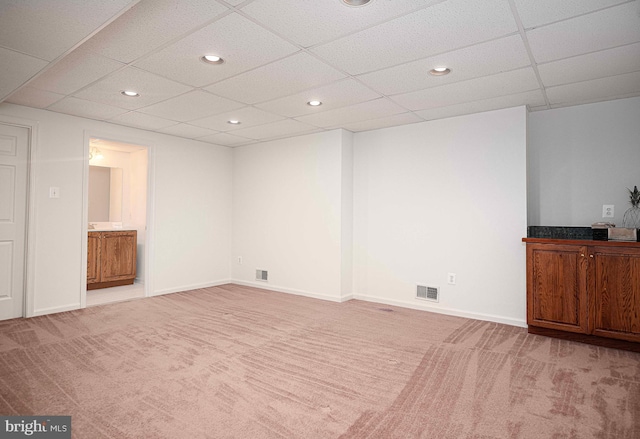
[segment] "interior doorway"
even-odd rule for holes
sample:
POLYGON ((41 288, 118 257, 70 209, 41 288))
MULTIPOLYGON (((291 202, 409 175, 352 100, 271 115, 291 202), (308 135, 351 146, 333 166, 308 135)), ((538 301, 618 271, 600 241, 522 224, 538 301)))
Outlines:
MULTIPOLYGON (((145 146, 100 138, 90 136, 88 144, 87 200, 85 208, 87 216, 87 240, 91 243, 94 237, 99 234, 106 238, 115 234, 121 235, 135 231, 137 237, 134 251, 128 253, 135 261, 135 279, 131 279, 132 284, 116 286, 101 284, 96 289, 93 278, 88 276, 85 285, 85 307, 144 297, 148 295, 149 214, 149 148, 145 146)), ((88 270, 92 271, 91 264, 94 259, 94 249, 90 243, 88 248, 88 270)), ((103 260, 103 273, 105 269, 103 260)))

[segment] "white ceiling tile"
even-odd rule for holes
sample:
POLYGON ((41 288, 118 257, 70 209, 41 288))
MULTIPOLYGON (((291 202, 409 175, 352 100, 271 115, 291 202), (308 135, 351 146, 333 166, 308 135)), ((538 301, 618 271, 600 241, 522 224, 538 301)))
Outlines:
POLYGON ((291 119, 286 119, 277 122, 265 124, 253 127, 239 129, 232 132, 232 134, 256 140, 265 140, 303 134, 320 131, 317 127, 308 125, 291 119))
POLYGON ((194 138, 208 136, 218 133, 216 131, 204 128, 182 123, 165 128, 160 129, 157 131, 164 133, 180 137, 190 138, 194 138))
POLYGON ((233 13, 193 33, 181 40, 137 62, 136 66, 178 81, 200 87, 216 82, 242 72, 276 60, 298 51, 297 47, 236 13, 233 13), (214 65, 204 63, 199 58, 206 54, 214 54, 220 56, 226 61, 222 64, 214 65))
POLYGON ((450 0, 416 12, 311 49, 315 53, 335 66, 352 74, 359 74, 430 56, 506 35, 518 30, 507 0, 450 0))
POLYGON ((42 75, 35 79, 30 85, 40 89, 62 94, 70 94, 115 71, 125 66, 119 62, 82 50, 84 49, 77 49, 65 57, 50 68, 42 75))
POLYGON ((196 140, 220 145, 232 147, 255 143, 255 140, 245 138, 225 133, 221 133, 203 137, 196 139, 196 140))
POLYGON ((73 97, 67 97, 51 105, 47 110, 93 119, 98 119, 100 120, 109 119, 126 112, 124 109, 117 107, 73 97))
POLYGON ((133 110, 159 102, 186 92, 193 88, 132 67, 127 67, 74 94, 77 97, 133 110), (132 90, 139 93, 140 97, 128 97, 121 94, 122 90, 132 90))
POLYGON ((340 0, 319 0, 311 1, 289 0, 282 0, 275 2, 271 0, 257 0, 242 8, 243 12, 258 20, 266 26, 279 32, 286 37, 300 45, 307 47, 336 38, 404 14, 437 2, 437 0, 410 0, 374 1, 365 7, 359 8, 348 7, 340 0))
POLYGON ((197 120, 191 121, 190 124, 223 132, 269 123, 284 119, 285 118, 253 107, 245 107, 240 109, 235 110, 197 120), (236 125, 226 122, 231 119, 240 120, 241 124, 236 125))
POLYGON ((380 95, 354 79, 349 78, 334 83, 304 91, 293 95, 256 105, 259 108, 289 117, 301 116, 307 114, 313 114, 338 108, 381 97, 380 95), (306 104, 312 100, 320 100, 323 104, 318 107, 313 107, 306 104))
POLYGON ((464 102, 456 105, 434 108, 415 112, 426 120, 431 120, 481 112, 526 105, 537 107, 544 106, 545 102, 544 98, 540 90, 536 90, 527 92, 470 102, 464 102))
POLYGON ((547 87, 609 76, 636 71, 640 71, 640 42, 628 45, 564 59, 545 64, 539 64, 538 68, 543 84, 547 87))
POLYGON ((517 70, 455 83, 394 96, 390 99, 413 111, 453 105, 471 101, 486 99, 533 90, 540 87, 532 67, 517 70))
POLYGON ((113 0, 109 1, 99 0, 65 1, 19 0, 3 0, 0 4, 0 45, 50 61, 56 58, 87 37, 98 28, 123 11, 133 1, 129 0, 113 0))
POLYGON ((154 0, 140 2, 88 41, 83 45, 88 49, 102 55, 125 63, 129 63, 191 30, 215 18, 229 9, 213 0, 154 0))
POLYGON ((37 108, 45 108, 65 97, 66 96, 42 90, 27 86, 22 88, 12 95, 6 102, 37 108))
POLYGON ((46 66, 47 62, 30 56, 0 47, 0 99, 8 95, 19 87, 46 66))
POLYGON ((168 119, 184 122, 209 116, 227 111, 238 109, 245 106, 243 104, 199 90, 196 90, 141 109, 138 111, 151 114, 168 119))
POLYGON ((414 123, 421 122, 425 120, 410 112, 408 112, 391 116, 359 122, 344 124, 342 127, 350 131, 357 132, 366 131, 414 123))
POLYGON ((109 122, 150 130, 156 130, 168 127, 176 124, 177 122, 133 111, 115 117, 109 120, 109 122))
POLYGON ((534 57, 537 62, 541 63, 605 49, 640 41, 640 23, 636 1, 568 20, 537 28, 527 31, 527 37, 534 57))
POLYGON ((591 12, 618 4, 624 3, 629 0, 523 0, 514 0, 518 13, 525 28, 536 27, 591 12))
POLYGON ((571 105, 590 102, 636 94, 640 93, 640 72, 634 72, 625 74, 596 79, 577 83, 546 88, 547 97, 552 105, 571 105))
POLYGON ((401 107, 385 98, 380 98, 374 100, 365 102, 315 114, 298 117, 295 119, 304 123, 325 128, 332 128, 341 126, 348 123, 374 119, 406 112, 406 109, 401 107))
POLYGON ((222 81, 208 87, 205 89, 222 96, 230 97, 248 104, 252 104, 273 99, 316 86, 334 81, 346 77, 342 73, 304 52, 300 52, 284 59, 269 64, 222 81))
POLYGON ((524 67, 531 64, 525 46, 519 34, 511 36, 423 59, 358 76, 360 80, 382 94, 398 94, 460 81, 524 67), (433 76, 428 74, 429 70, 438 66, 447 66, 453 71, 448 76, 433 76))

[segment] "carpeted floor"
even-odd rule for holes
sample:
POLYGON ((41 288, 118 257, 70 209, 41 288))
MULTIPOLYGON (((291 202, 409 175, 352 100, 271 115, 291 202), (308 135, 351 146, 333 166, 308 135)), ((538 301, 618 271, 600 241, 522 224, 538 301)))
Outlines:
POLYGON ((0 415, 72 415, 73 438, 243 438, 444 438, 486 439, 577 438, 640 439, 640 354, 586 345, 526 334, 526 329, 358 301, 340 304, 234 285, 227 285, 28 319, 0 322, 0 415))

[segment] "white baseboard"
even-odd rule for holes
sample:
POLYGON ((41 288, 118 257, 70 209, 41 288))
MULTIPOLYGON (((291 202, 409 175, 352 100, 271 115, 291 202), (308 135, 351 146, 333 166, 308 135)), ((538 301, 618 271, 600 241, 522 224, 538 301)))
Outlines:
POLYGON ((486 321, 527 328, 527 324, 525 320, 515 319, 499 316, 487 314, 469 312, 460 310, 435 306, 416 300, 416 303, 412 302, 393 300, 359 294, 355 294, 353 299, 396 306, 454 316, 486 321))
POLYGON ((150 297, 179 292, 183 292, 191 290, 213 287, 230 283, 234 282, 229 279, 225 279, 204 283, 187 285, 179 287, 170 288, 162 290, 155 291, 150 293, 150 297))
POLYGON ((70 304, 61 306, 45 308, 38 309, 34 310, 33 314, 27 317, 33 317, 63 312, 76 310, 81 308, 80 303, 76 303, 74 304, 70 304))
POLYGON ((263 282, 250 282, 233 279, 229 282, 231 283, 246 286, 254 287, 268 290, 313 298, 341 303, 353 299, 353 295, 344 296, 344 297, 315 293, 302 290, 299 290, 276 286, 263 282))

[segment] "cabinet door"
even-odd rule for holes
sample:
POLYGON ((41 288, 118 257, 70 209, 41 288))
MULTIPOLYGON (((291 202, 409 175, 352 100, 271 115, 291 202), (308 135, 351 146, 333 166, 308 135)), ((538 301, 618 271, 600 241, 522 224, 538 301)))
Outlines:
POLYGON ((527 321, 529 325, 574 332, 588 333, 586 282, 587 278, 587 262, 586 247, 571 245, 541 244, 527 244, 527 321))
POLYGON ((87 284, 100 282, 100 269, 99 271, 100 263, 100 232, 89 232, 88 237, 88 247, 87 270, 87 284))
POLYGON ((101 251, 101 282, 108 282, 135 278, 136 272, 136 232, 123 231, 125 232, 110 232, 102 234, 101 251))
POLYGON ((617 247, 612 248, 602 247, 592 247, 589 254, 593 262, 590 268, 590 301, 593 324, 592 330, 594 335, 640 342, 640 249, 617 247))

